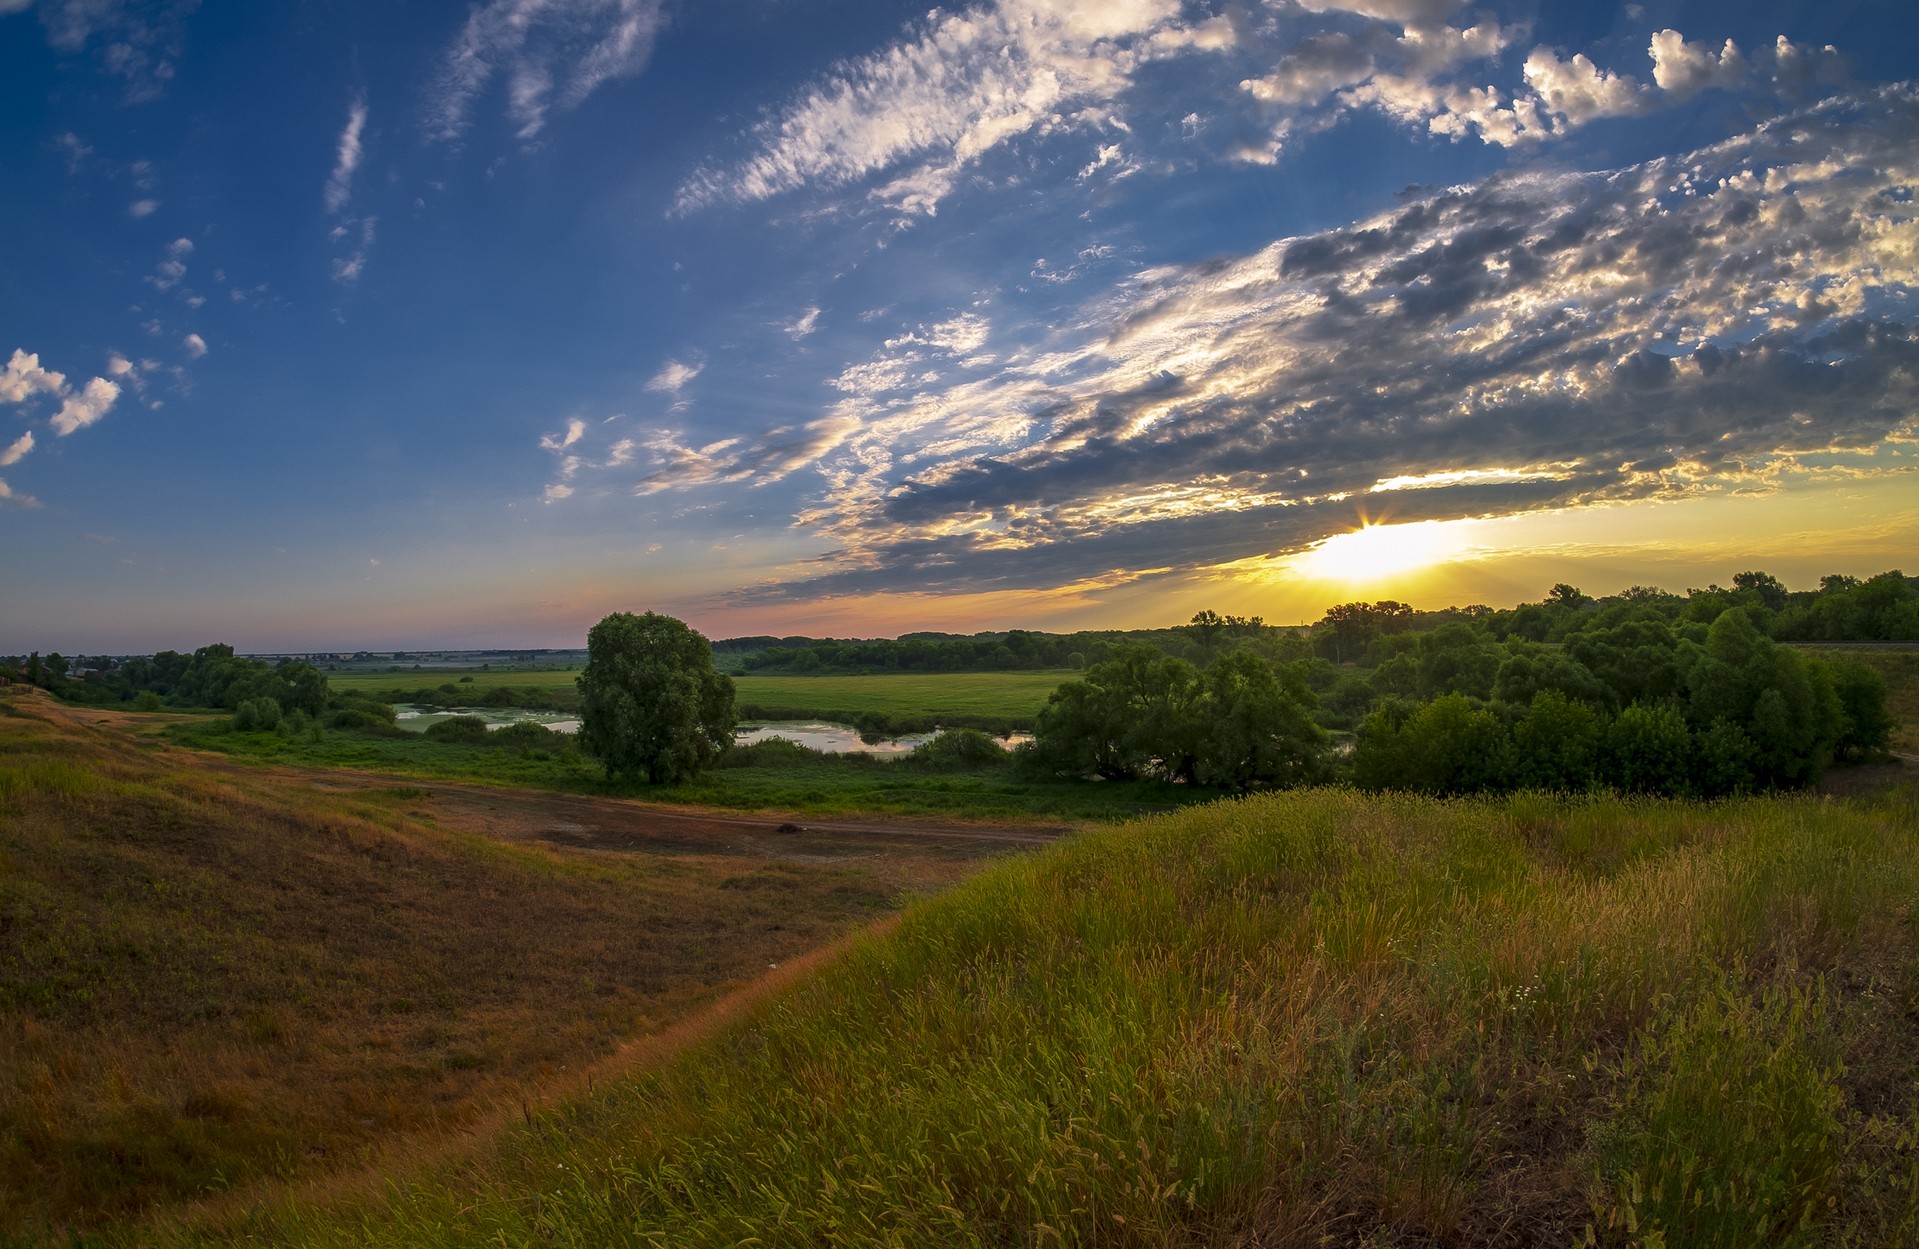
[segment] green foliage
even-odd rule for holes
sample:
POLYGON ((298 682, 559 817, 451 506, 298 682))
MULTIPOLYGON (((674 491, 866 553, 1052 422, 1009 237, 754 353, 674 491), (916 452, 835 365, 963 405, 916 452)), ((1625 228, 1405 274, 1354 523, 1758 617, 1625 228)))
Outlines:
POLYGON ((471 744, 486 744, 490 736, 486 719, 476 716, 453 716, 430 725, 423 734, 430 740, 471 744))
POLYGON ((240 701, 231 720, 236 730, 247 731, 273 730, 279 723, 282 713, 279 703, 269 697, 257 697, 240 701))
POLYGON ((1367 790, 1393 790, 1452 795, 1505 788, 1511 773, 1509 737, 1499 718, 1463 695, 1446 694, 1401 718, 1390 708, 1375 712, 1360 727, 1353 758, 1354 783, 1367 790))
POLYGON ((1690 792, 1691 740, 1684 717, 1670 705, 1638 705, 1630 706, 1607 727, 1604 736, 1600 775, 1605 782, 1624 792, 1664 795, 1684 795, 1690 792))
POLYGON ((602 760, 609 778, 645 778, 654 786, 689 780, 730 746, 735 719, 733 682, 714 670, 710 645, 704 637, 674 618, 649 612, 642 615, 615 613, 601 620, 588 634, 588 661, 577 680, 581 696, 581 745, 602 760))
POLYGON ((1518 787, 1573 792, 1591 788, 1597 777, 1603 726, 1597 712, 1553 688, 1538 693, 1513 728, 1513 782, 1518 787))
POLYGON ((1229 651, 1201 672, 1182 660, 1161 656, 1144 647, 1123 646, 1107 661, 1089 669, 1084 680, 1062 684, 1039 714, 1033 746, 1021 762, 1043 775, 1132 779, 1144 776, 1244 790, 1261 785, 1296 784, 1324 775, 1325 734, 1310 717, 1316 701, 1303 676, 1289 667, 1284 673, 1246 649, 1229 651))
POLYGON ((1888 689, 1885 679, 1879 672, 1863 663, 1853 660, 1828 663, 1833 692, 1841 711, 1841 727, 1834 745, 1835 757, 1856 761, 1888 749, 1895 721, 1887 708, 1888 689))
POLYGON ((1279 669, 1243 650, 1216 659, 1203 673, 1204 699, 1195 779, 1204 784, 1245 791, 1259 785, 1292 786, 1326 778, 1326 735, 1310 717, 1316 701, 1301 674, 1292 668, 1279 669))
POLYGON ((991 736, 974 729, 961 728, 944 730, 928 741, 916 747, 909 756, 913 763, 927 767, 963 769, 1000 766, 1010 762, 1010 752, 991 736))
POLYGON ((1836 1198, 1843 1134, 1839 1062, 1825 1002, 1816 987, 1776 986, 1750 996, 1730 977, 1722 977, 1691 1007, 1645 1033, 1624 1066, 1612 1116, 1591 1127, 1601 1175, 1611 1188, 1601 1203, 1603 1221, 1638 1244, 1737 1249, 1760 1245, 1799 1246, 1825 1243, 1818 1224, 1836 1198))

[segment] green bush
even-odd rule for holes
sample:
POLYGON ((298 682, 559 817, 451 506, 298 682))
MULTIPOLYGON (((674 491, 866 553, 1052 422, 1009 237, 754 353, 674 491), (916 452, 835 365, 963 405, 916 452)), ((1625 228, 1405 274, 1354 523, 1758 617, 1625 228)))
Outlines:
POLYGON ((962 728, 945 730, 913 750, 910 756, 912 763, 937 768, 977 768, 1003 765, 1010 760, 1010 752, 992 737, 978 730, 962 728))
POLYGON ((486 720, 477 716, 454 716, 429 726, 424 735, 427 739, 445 742, 456 742, 470 744, 487 744, 490 736, 486 720))
POLYGON ((234 729, 244 731, 270 731, 277 727, 281 718, 280 704, 273 698, 264 696, 242 700, 235 710, 232 721, 234 729))

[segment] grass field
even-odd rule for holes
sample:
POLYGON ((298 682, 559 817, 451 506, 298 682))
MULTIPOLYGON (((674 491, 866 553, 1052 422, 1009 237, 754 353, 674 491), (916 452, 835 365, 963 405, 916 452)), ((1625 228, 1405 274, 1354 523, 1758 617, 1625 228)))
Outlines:
POLYGON ((585 855, 479 836, 451 818, 441 795, 401 779, 383 787, 267 768, 215 767, 93 709, 60 707, 35 692, 0 694, 0 1246, 63 1229, 103 1231, 116 1243, 147 1243, 141 1216, 271 1179, 297 1180, 352 1167, 416 1139, 443 1146, 494 1107, 538 1100, 539 1090, 745 981, 898 905, 904 891, 940 886, 969 868, 947 844, 925 859, 901 852, 760 858, 742 851, 585 855))
POLYGON ((328 673, 329 687, 336 691, 363 691, 390 688, 432 688, 447 683, 459 685, 471 684, 480 688, 507 687, 522 689, 572 688, 579 672, 578 668, 521 671, 443 670, 409 669, 388 673, 328 673))
MULTIPOLYGON (((823 710, 910 716, 950 715, 1030 721, 1058 685, 1078 675, 1070 671, 916 674, 849 676, 734 676, 738 704, 786 708, 810 714, 823 710)), ((329 677, 330 687, 338 691, 413 690, 460 682, 455 674, 402 673, 329 677)), ((507 673, 470 673, 475 691, 496 688, 573 690, 577 670, 507 673)))
POLYGON ((348 768, 387 773, 406 781, 458 780, 556 790, 562 792, 744 810, 768 810, 817 815, 884 813, 990 819, 1113 820, 1214 798, 1214 794, 1156 781, 1110 782, 1018 780, 1005 768, 957 772, 923 769, 907 761, 763 749, 749 753, 750 766, 711 767, 692 782, 670 786, 607 782, 599 762, 572 749, 530 752, 431 740, 417 734, 383 737, 347 731, 326 731, 318 737, 232 732, 225 717, 198 717, 167 729, 172 741, 261 763, 310 768, 348 768))
POLYGON ((209 1231, 209 1238, 255 1245, 1116 1245, 1912 1245, 1919 1236, 1919 931, 1919 796, 1910 788, 1869 805, 1777 799, 1718 804, 1548 798, 1442 802, 1311 791, 1228 802, 1082 836, 911 908, 898 932, 868 942, 704 1047, 510 1131, 457 1165, 396 1178, 343 1205, 291 1203, 209 1231))

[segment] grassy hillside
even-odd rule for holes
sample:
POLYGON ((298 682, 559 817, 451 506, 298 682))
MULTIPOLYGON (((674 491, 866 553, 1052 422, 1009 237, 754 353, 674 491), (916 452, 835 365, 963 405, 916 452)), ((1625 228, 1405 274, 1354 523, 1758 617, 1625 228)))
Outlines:
POLYGON ((896 933, 868 943, 703 1049, 516 1130, 459 1167, 402 1178, 361 1206, 281 1208, 225 1230, 248 1243, 322 1245, 1139 1245, 1497 1244, 1894 1245, 1919 1240, 1919 909, 1919 797, 1911 787, 1863 806, 1804 799, 1705 805, 1609 800, 1414 801, 1321 790, 1228 802, 1088 834, 913 907, 896 933))
POLYGON ((411 1133, 437 1137, 609 1053, 626 1038, 677 1018, 768 966, 825 943, 896 903, 903 859, 893 855, 884 881, 869 862, 774 860, 694 853, 567 855, 442 828, 437 797, 414 785, 356 789, 274 770, 211 769, 202 757, 94 723, 106 713, 58 708, 37 693, 0 694, 0 1245, 36 1227, 109 1227, 153 1209, 270 1177, 307 1177, 354 1164, 411 1133))

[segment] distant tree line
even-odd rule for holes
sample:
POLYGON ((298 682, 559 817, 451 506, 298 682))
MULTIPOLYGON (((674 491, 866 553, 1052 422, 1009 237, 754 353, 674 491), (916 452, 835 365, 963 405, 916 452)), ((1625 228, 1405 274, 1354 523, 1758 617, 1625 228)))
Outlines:
POLYGON ((1893 570, 1865 580, 1839 575, 1823 577, 1818 590, 1790 591, 1770 573, 1744 572, 1734 575, 1730 589, 1715 585, 1678 594, 1638 585, 1613 596, 1592 599, 1573 586, 1558 584, 1543 601, 1502 610, 1476 605, 1422 611, 1392 600, 1337 604, 1312 626, 1273 626, 1261 619, 1200 611, 1184 626, 1144 630, 1092 630, 1063 634, 1018 630, 972 634, 912 633, 893 639, 825 639, 763 636, 734 638, 712 643, 715 660, 731 671, 790 675, 1084 669, 1111 660, 1121 646, 1143 646, 1202 667, 1227 650, 1246 650, 1279 663, 1316 655, 1337 664, 1365 663, 1373 643, 1382 636, 1430 631, 1451 624, 1467 624, 1498 639, 1557 642, 1626 613, 1655 615, 1669 623, 1708 626, 1726 611, 1741 607, 1763 633, 1778 641, 1919 641, 1919 581, 1893 570))
MULTIPOLYGON (((1502 611, 1478 607, 1426 614, 1392 602, 1339 604, 1306 635, 1306 658, 1268 660, 1200 614, 1191 629, 1217 657, 1203 667, 1146 647, 1130 647, 1057 691, 1041 714, 1026 764, 1053 775, 1146 776, 1239 789, 1290 783, 1338 772, 1362 787, 1450 794, 1529 787, 1707 796, 1803 787, 1836 761, 1861 759, 1886 750, 1892 727, 1883 679, 1865 663, 1799 651, 1776 641, 1844 630, 1893 636, 1831 640, 1904 640, 1919 588, 1895 571, 1863 582, 1827 577, 1820 591, 1791 595, 1765 574, 1740 574, 1731 591, 1714 587, 1682 597, 1641 590, 1597 601, 1562 583, 1540 602, 1502 611), (1319 729, 1356 729, 1349 758, 1329 760, 1319 729), (1263 662, 1273 675, 1253 681, 1246 676, 1263 662)), ((1302 648, 1266 645, 1268 654, 1302 648)))

